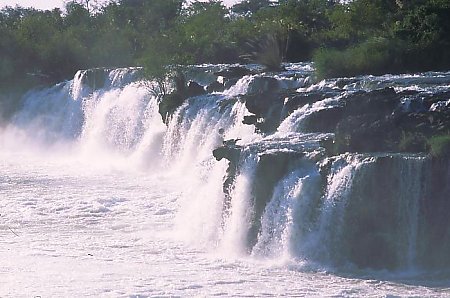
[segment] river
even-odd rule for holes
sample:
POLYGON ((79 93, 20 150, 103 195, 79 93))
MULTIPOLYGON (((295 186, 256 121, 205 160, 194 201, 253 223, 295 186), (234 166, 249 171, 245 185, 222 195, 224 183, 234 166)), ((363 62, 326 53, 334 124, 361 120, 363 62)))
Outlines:
MULTIPOLYGON (((332 97, 291 114, 274 134, 262 135, 241 121, 247 112, 244 103, 232 99, 248 92, 256 75, 243 77, 224 91, 207 94, 182 106, 165 126, 158 112, 158 106, 146 83, 134 78, 136 69, 107 70, 106 81, 101 87, 89 88, 85 82, 86 72, 79 72, 73 80, 26 94, 21 108, 0 131, 0 297, 172 297, 201 296, 250 297, 449 297, 450 281, 447 270, 425 270, 416 265, 420 221, 418 215, 421 174, 426 167, 427 159, 421 155, 388 155, 397 170, 406 179, 398 185, 400 210, 396 216, 403 222, 395 235, 407 235, 398 240, 398 269, 363 268, 354 264, 358 257, 350 256, 341 242, 348 227, 343 221, 344 209, 357 208, 348 203, 371 186, 361 180, 369 181, 387 155, 345 154, 332 158, 325 194, 319 194, 320 174, 314 161, 320 150, 315 144, 329 135, 302 133, 300 124, 304 115, 334 104, 340 97, 332 97), (290 151, 307 152, 307 157, 289 159, 287 169, 275 183, 263 208, 251 200, 265 154, 290 151), (222 127, 226 139, 241 138, 240 143, 244 147, 239 169, 228 198, 224 193, 223 183, 228 164, 213 157, 212 150, 221 145, 223 137, 218 132, 222 127)), ((306 88, 323 88, 329 81, 307 86, 312 67, 308 64, 292 64, 283 76, 273 76, 286 88, 298 88, 298 92, 305 92, 306 88)), ((393 77, 388 83, 399 88, 450 88, 450 74, 438 74, 439 83, 426 81, 422 87, 415 78, 393 77)), ((366 77, 366 85, 349 87, 347 91, 353 92, 383 80, 366 77)), ((194 78, 200 83, 208 79, 197 73, 194 78)))

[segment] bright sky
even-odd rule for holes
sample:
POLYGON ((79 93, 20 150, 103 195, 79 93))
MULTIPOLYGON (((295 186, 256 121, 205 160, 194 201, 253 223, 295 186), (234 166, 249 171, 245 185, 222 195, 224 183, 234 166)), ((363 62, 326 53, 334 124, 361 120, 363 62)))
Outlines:
MULTIPOLYGON (((60 7, 60 8, 64 7, 64 3, 68 1, 66 0, 0 0, 0 7, 9 6, 13 6, 19 5, 23 7, 34 7, 38 9, 52 9, 56 7, 60 7)), ((239 0, 222 0, 222 1, 225 5, 230 6, 234 4, 235 3, 239 2, 239 0)), ((108 2, 109 1, 105 0, 104 2, 108 2)))

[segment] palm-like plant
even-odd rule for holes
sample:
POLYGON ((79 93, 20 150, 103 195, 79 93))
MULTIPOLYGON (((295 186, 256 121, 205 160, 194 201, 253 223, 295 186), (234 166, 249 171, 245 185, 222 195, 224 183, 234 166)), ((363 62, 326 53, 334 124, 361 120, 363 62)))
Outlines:
POLYGON ((240 57, 247 61, 263 65, 268 71, 278 71, 283 70, 282 63, 285 57, 286 48, 287 42, 278 38, 275 34, 267 34, 263 39, 259 40, 255 40, 247 42, 248 52, 240 57))

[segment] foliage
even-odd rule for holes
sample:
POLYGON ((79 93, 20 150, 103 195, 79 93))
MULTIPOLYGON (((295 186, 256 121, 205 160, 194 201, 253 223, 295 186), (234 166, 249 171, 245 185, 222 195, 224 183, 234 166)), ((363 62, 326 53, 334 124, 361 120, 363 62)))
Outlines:
POLYGON ((421 133, 408 132, 408 133, 403 132, 400 139, 398 146, 399 151, 402 152, 427 152, 428 146, 427 139, 425 135, 421 133))
POLYGON ((331 22, 331 27, 322 33, 322 40, 326 46, 315 53, 314 60, 320 68, 319 76, 324 77, 373 73, 436 70, 448 69, 450 65, 450 54, 447 49, 450 44, 450 18, 450 2, 443 0, 424 1, 418 0, 404 1, 406 0, 390 1, 378 0, 374 1, 362 0, 356 0, 346 4, 340 4, 327 13, 331 22), (362 56, 370 59, 366 62, 361 61, 362 56), (353 62, 352 56, 356 56, 353 62), (335 49, 330 49, 331 45, 335 49))
POLYGON ((74 0, 67 3, 65 12, 57 9, 51 11, 6 7, 0 11, 0 88, 6 88, 16 83, 47 84, 70 78, 78 69, 95 67, 144 66, 146 75, 153 78, 165 79, 169 64, 172 70, 178 66, 193 63, 232 63, 242 61, 242 57, 252 57, 254 61, 266 65, 270 69, 278 69, 281 61, 304 61, 314 58, 319 76, 324 77, 373 73, 447 69, 450 65, 450 4, 449 0, 391 0, 358 0, 348 1, 326 0, 245 0, 228 9, 218 0, 188 2, 181 0, 122 0, 112 1, 102 6, 95 0, 74 0))
POLYGON ((282 68, 282 64, 285 54, 285 46, 286 41, 282 41, 278 40, 276 36, 269 34, 266 38, 261 41, 257 41, 249 42, 248 45, 250 49, 246 55, 240 56, 249 61, 255 63, 261 64, 269 71, 280 71, 282 68))
POLYGON ((244 16, 249 16, 257 12, 261 9, 271 6, 271 1, 269 0, 245 0, 243 1, 238 3, 233 6, 231 10, 234 13, 244 16))
POLYGON ((223 38, 226 36, 224 31, 227 25, 228 21, 226 17, 227 10, 219 1, 211 1, 209 2, 195 2, 185 10, 176 29, 180 34, 180 38, 179 42, 182 46, 180 50, 183 52, 187 51, 192 54, 196 63, 213 62, 223 62, 220 56, 220 50, 228 48, 228 41, 223 38))
POLYGON ((385 73, 391 71, 401 63, 398 59, 402 59, 401 51, 406 51, 407 45, 384 38, 372 38, 364 42, 343 50, 323 48, 315 52, 314 59, 318 77, 321 78, 347 76, 354 76, 360 74, 371 74, 375 75, 385 73))
POLYGON ((428 143, 430 147, 430 152, 431 156, 438 158, 443 157, 449 157, 450 155, 450 135, 448 134, 446 135, 440 135, 431 137, 428 141, 428 143))

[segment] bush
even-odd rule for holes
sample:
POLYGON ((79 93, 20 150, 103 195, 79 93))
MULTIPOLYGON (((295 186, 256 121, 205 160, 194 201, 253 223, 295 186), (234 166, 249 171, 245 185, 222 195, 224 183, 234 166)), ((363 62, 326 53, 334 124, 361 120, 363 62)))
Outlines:
POLYGON ((320 79, 334 77, 343 77, 354 76, 364 74, 380 74, 384 73, 388 70, 393 69, 393 64, 399 64, 395 61, 402 55, 399 53, 403 47, 396 42, 383 38, 372 38, 362 43, 344 50, 330 49, 320 49, 315 52, 313 56, 313 60, 315 64, 317 75, 320 79))
POLYGON ((446 134, 448 135, 443 135, 435 136, 431 137, 428 141, 428 143, 430 147, 430 152, 431 156, 436 158, 449 157, 450 155, 450 134, 446 134))
POLYGON ((428 146, 427 140, 425 136, 421 133, 407 133, 403 132, 398 145, 398 148, 400 152, 427 152, 428 146))

